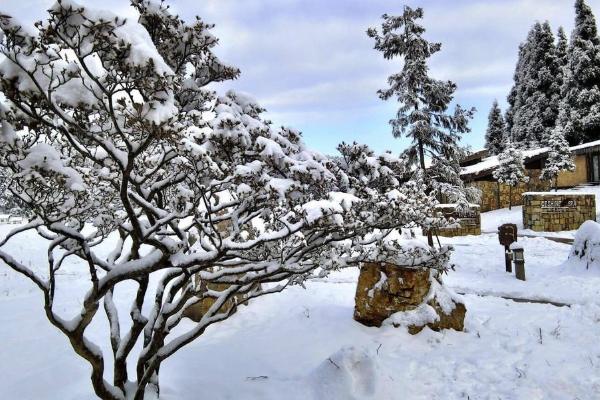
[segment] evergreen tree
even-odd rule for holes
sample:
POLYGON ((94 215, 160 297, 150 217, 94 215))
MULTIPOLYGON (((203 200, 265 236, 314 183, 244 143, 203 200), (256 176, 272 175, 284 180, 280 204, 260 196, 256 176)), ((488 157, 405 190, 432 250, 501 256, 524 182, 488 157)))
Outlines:
POLYGON ((561 89, 564 82, 564 70, 568 63, 568 41, 565 33, 563 27, 559 27, 558 33, 557 35, 558 39, 556 47, 556 61, 558 65, 558 75, 557 82, 561 85, 561 89))
POLYGON ((501 153, 506 146, 507 138, 506 128, 503 116, 496 100, 495 100, 490 111, 488 118, 488 125, 486 133, 486 147, 491 155, 495 155, 501 153))
POLYGON ((505 150, 498 155, 499 165, 497 169, 493 172, 493 176, 499 183, 509 185, 509 209, 512 209, 512 189, 522 182, 528 182, 529 178, 526 174, 524 166, 522 152, 516 148, 514 142, 510 142, 505 150))
MULTIPOLYGON (((475 109, 465 110, 458 104, 452 113, 448 109, 457 86, 454 82, 437 80, 429 76, 428 59, 442 48, 440 43, 432 43, 423 38, 425 28, 416 22, 423 17, 423 10, 419 8, 415 9, 405 6, 402 16, 384 15, 380 33, 374 28, 370 28, 366 33, 375 40, 375 49, 381 51, 385 59, 401 58, 405 61, 400 72, 389 77, 389 88, 378 91, 380 98, 386 101, 394 96, 400 105, 395 118, 390 121, 394 137, 406 136, 412 141, 406 152, 408 162, 427 175, 425 161, 428 157, 434 164, 448 163, 448 154, 457 155, 461 134, 469 132, 468 121, 473 115, 475 109)), ((461 182, 457 174, 454 178, 448 177, 446 181, 461 182)), ((435 182, 429 177, 431 189, 435 190, 435 182)), ((458 159, 454 158, 450 159, 458 166, 458 159)), ((459 167, 448 170, 460 171, 459 167)))
POLYGON ((568 50, 568 59, 561 96, 559 123, 560 127, 569 143, 573 145, 600 139, 600 45, 595 18, 589 6, 582 0, 577 0, 575 4, 576 19, 568 50))
POLYGON ((523 92, 524 88, 524 74, 527 58, 528 47, 523 42, 519 46, 519 54, 513 77, 513 85, 507 98, 508 104, 509 105, 506 112, 505 121, 506 128, 510 139, 513 140, 512 135, 514 123, 514 113, 522 107, 524 96, 523 92))
MULTIPOLYGON (((428 192, 453 199, 465 206, 473 192, 465 188, 460 176, 459 156, 461 152, 459 144, 462 134, 469 132, 468 120, 472 118, 475 109, 465 110, 458 104, 452 113, 448 109, 456 90, 456 84, 450 81, 437 80, 429 76, 428 59, 441 50, 441 44, 427 41, 423 36, 425 28, 416 21, 423 17, 423 10, 419 8, 413 9, 405 5, 402 16, 392 16, 384 14, 380 32, 375 28, 368 28, 367 35, 375 40, 375 49, 382 52, 385 59, 402 58, 404 62, 401 72, 392 75, 388 78, 389 88, 377 91, 380 97, 384 101, 394 97, 400 104, 395 118, 389 121, 395 138, 405 136, 412 140, 405 153, 408 164, 415 167, 417 176, 421 177, 428 185, 428 192), (426 158, 431 160, 432 166, 428 172, 425 163, 426 158)), ((430 232, 428 238, 429 244, 434 245, 430 232)))
POLYGON ((557 58, 557 51, 550 26, 547 22, 542 24, 536 23, 529 33, 527 41, 524 46, 524 57, 519 81, 521 85, 518 89, 518 104, 512 111, 512 121, 511 134, 515 141, 522 144, 526 148, 538 147, 554 127, 557 119, 560 88, 560 84, 557 80, 560 70, 557 58))
POLYGON ((550 180, 556 190, 557 186, 557 178, 560 171, 574 171, 575 169, 568 143, 564 136, 564 132, 558 127, 552 131, 546 139, 545 142, 549 149, 548 156, 546 160, 540 176, 541 180, 550 180))

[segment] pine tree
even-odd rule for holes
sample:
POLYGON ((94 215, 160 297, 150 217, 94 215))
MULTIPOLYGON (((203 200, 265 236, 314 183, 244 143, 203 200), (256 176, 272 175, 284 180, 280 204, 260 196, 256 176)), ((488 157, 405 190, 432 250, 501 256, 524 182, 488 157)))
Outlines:
POLYGON ((561 26, 558 31, 557 35, 558 39, 556 47, 556 61, 559 68, 559 74, 557 78, 557 82, 559 83, 561 88, 564 82, 564 70, 568 63, 568 48, 569 44, 565 33, 563 27, 561 26))
POLYGON ((493 176, 499 183, 509 185, 509 209, 512 209, 512 189, 522 182, 528 182, 529 178, 526 174, 524 166, 522 152, 516 148, 514 142, 510 142, 505 150, 498 155, 499 165, 497 169, 493 172, 493 176))
POLYGON ((519 54, 513 77, 513 85, 507 98, 508 106, 505 117, 505 124, 510 140, 514 139, 512 135, 514 123, 514 113, 521 108, 524 100, 524 96, 523 92, 524 88, 524 73, 527 60, 528 46, 527 48, 523 42, 519 46, 519 54))
POLYGON ((546 22, 542 24, 536 23, 529 32, 527 40, 523 47, 523 59, 521 65, 519 80, 520 85, 517 89, 518 97, 518 102, 511 110, 512 121, 511 134, 515 142, 521 143, 525 148, 534 148, 539 146, 554 127, 558 116, 560 84, 557 80, 560 70, 557 58, 557 52, 552 31, 549 24, 546 22))
POLYGON ((573 145, 600 139, 600 45, 595 18, 589 6, 582 0, 576 0, 575 5, 576 19, 568 49, 568 62, 565 71, 564 83, 562 87, 559 121, 558 123, 568 142, 573 145))
POLYGON ((426 175, 425 159, 430 158, 433 164, 442 159, 447 160, 447 153, 457 154, 461 135, 469 132, 468 121, 473 115, 474 109, 467 110, 457 105, 452 113, 448 109, 456 89, 456 84, 450 81, 440 81, 429 76, 428 59, 441 49, 441 44, 429 42, 422 36, 426 29, 416 21, 423 17, 423 9, 413 9, 405 5, 404 12, 401 16, 384 15, 380 33, 374 28, 370 28, 366 33, 375 40, 375 49, 381 51, 385 59, 402 58, 404 62, 401 72, 388 77, 390 88, 378 91, 380 98, 386 101, 394 96, 400 105, 395 118, 390 121, 394 137, 405 136, 413 141, 405 152, 410 163, 426 175))
POLYGON ((557 178, 560 171, 574 171, 575 169, 568 143, 564 136, 564 134, 560 127, 556 127, 548 136, 545 141, 546 146, 549 148, 548 156, 546 160, 540 176, 541 179, 551 181, 555 190, 557 187, 557 178))
POLYGON ((486 133, 486 144, 485 146, 491 155, 496 155, 502 152, 506 146, 507 138, 506 126, 500 109, 496 100, 495 100, 490 111, 488 118, 488 125, 486 133))
MULTIPOLYGON (((392 75, 388 78, 389 88, 377 91, 380 97, 384 101, 394 97, 401 104, 395 118, 390 121, 394 137, 407 137, 412 141, 405 153, 409 165, 415 167, 417 174, 421 176, 428 185, 428 192, 455 199, 462 203, 467 202, 471 191, 466 190, 460 176, 459 156, 461 134, 469 132, 468 122, 473 116, 475 109, 466 110, 457 104, 453 112, 447 111, 456 90, 456 84, 450 81, 437 80, 429 76, 428 59, 441 50, 441 44, 427 41, 423 36, 425 28, 416 21, 423 18, 423 10, 419 8, 413 9, 405 5, 402 16, 391 16, 384 13, 380 33, 374 28, 368 28, 367 35, 375 40, 375 49, 382 52, 385 59, 402 58, 404 62, 401 72, 392 75), (432 166, 428 172, 425 162, 426 158, 431 160, 432 166)), ((434 243, 429 234, 429 245, 434 243)))

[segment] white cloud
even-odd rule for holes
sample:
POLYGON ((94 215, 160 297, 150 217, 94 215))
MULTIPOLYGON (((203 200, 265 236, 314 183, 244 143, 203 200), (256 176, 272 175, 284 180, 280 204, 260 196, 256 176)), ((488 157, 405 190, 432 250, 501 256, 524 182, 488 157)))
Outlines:
MULTIPOLYGON (((397 0, 206 0, 200 3, 193 0, 172 0, 173 8, 188 20, 198 13, 205 21, 216 23, 215 33, 222 41, 216 53, 225 61, 240 67, 243 73, 239 80, 221 85, 253 93, 283 123, 287 117, 294 124, 312 129, 317 122, 343 121, 343 116, 351 115, 355 124, 368 131, 379 130, 383 121, 393 116, 394 103, 383 103, 377 98, 376 90, 385 86, 385 77, 401 68, 398 61, 386 61, 373 48, 372 40, 364 34, 368 26, 378 25, 382 13, 402 13, 403 4, 397 0)), ((458 85, 457 99, 465 106, 477 106, 479 112, 473 125, 480 130, 487 118, 487 109, 495 97, 503 101, 510 87, 519 43, 524 40, 531 25, 537 20, 548 20, 555 31, 562 24, 569 32, 573 24, 573 0, 419 0, 408 1, 411 5, 424 7, 428 39, 443 42, 443 50, 432 59, 432 72, 436 78, 454 80, 458 85)), ((54 0, 1 0, 0 8, 31 20, 43 17, 42 11, 54 0)), ((124 14, 128 0, 104 0, 102 6, 124 14)), ((588 0, 588 4, 600 15, 600 0, 588 0)), ((483 132, 474 132, 472 142, 476 145, 482 141, 483 132)), ((347 133, 343 127, 337 133, 341 142, 347 133)), ((100 2, 88 0, 81 3, 98 7, 100 2)))

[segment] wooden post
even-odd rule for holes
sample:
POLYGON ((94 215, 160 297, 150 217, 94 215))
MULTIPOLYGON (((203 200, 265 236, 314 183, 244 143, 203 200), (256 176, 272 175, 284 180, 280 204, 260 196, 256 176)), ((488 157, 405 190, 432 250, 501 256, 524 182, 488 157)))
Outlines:
POLYGON ((516 278, 520 280, 525 281, 526 280, 525 273, 525 269, 524 250, 522 246, 516 243, 510 246, 513 253, 513 259, 515 267, 516 278))
POLYGON ((505 264, 506 272, 511 273, 512 273, 512 264, 510 254, 510 250, 509 246, 505 246, 505 264))
POLYGON ((516 278, 520 280, 525 281, 526 280, 525 273, 524 261, 522 259, 521 261, 517 260, 515 262, 515 268, 516 278))

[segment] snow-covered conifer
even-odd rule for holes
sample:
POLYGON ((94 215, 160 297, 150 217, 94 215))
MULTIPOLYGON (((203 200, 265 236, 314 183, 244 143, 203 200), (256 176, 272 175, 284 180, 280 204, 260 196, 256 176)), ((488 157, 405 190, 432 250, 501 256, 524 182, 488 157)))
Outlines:
POLYGON ((573 145, 600 139, 600 43, 595 18, 590 7, 582 0, 576 0, 575 5, 576 18, 568 49, 568 59, 561 96, 559 124, 568 142, 573 145))
POLYGON ((513 140, 526 148, 534 148, 539 146, 543 139, 555 126, 558 113, 558 106, 560 85, 557 80, 560 70, 557 58, 553 34, 548 22, 535 24, 530 31, 526 42, 523 46, 523 58, 520 64, 519 86, 515 90, 518 95, 518 100, 511 107, 511 136, 513 140))
POLYGON ((509 186, 509 198, 509 209, 512 209, 512 188, 523 182, 528 182, 529 178, 526 174, 524 165, 522 152, 518 150, 513 142, 509 142, 505 150, 498 155, 499 164, 497 168, 493 173, 493 176, 498 182, 509 186))
MULTIPOLYGON (((263 110, 250 96, 230 91, 219 97, 206 85, 237 76, 238 70, 221 62, 212 51, 217 41, 201 18, 188 25, 171 13, 164 4, 143 0, 131 1, 140 14, 139 21, 124 19, 109 12, 92 10, 68 0, 59 1, 50 8, 48 21, 29 31, 9 16, 0 15, 0 90, 8 102, 0 119, 0 166, 10 173, 10 190, 34 217, 27 225, 16 228, 0 241, 0 260, 32 281, 42 293, 46 318, 66 336, 75 352, 89 363, 94 391, 101 400, 149 399, 158 396, 158 373, 164 360, 203 334, 208 327, 232 316, 239 303, 280 291, 307 279, 318 268, 320 274, 365 260, 397 262, 407 252, 397 242, 387 243, 384 251, 377 247, 396 229, 426 222, 435 203, 423 180, 404 181, 405 161, 387 154, 377 157, 364 147, 341 148, 342 158, 332 159, 306 148, 298 131, 288 128, 275 129, 261 117, 263 110), (32 229, 48 242, 47 275, 42 275, 8 254, 5 243, 32 229), (70 262, 85 264, 89 288, 72 310, 56 309, 53 298, 69 286, 60 284, 62 267, 70 262), (92 320, 104 320, 112 351, 104 352, 87 333, 92 320), (212 304, 197 323, 182 323, 187 311, 207 299, 212 304), (118 312, 113 297, 130 295, 119 300, 128 304, 128 313, 118 312), (136 285, 134 292, 114 290, 125 282, 136 285)), ((448 248, 415 250, 442 269, 447 263, 448 248)))
POLYGON ((418 21, 423 17, 423 10, 419 8, 413 9, 405 5, 403 15, 397 16, 384 14, 380 32, 375 28, 371 28, 366 32, 375 42, 375 49, 382 52, 385 59, 402 59, 403 63, 401 71, 388 77, 389 87, 378 92, 381 100, 396 99, 400 105, 395 117, 390 122, 394 137, 407 137, 412 141, 405 153, 409 164, 423 176, 428 185, 428 191, 443 196, 456 197, 457 193, 463 194, 458 198, 464 198, 473 192, 466 191, 460 178, 459 155, 461 151, 459 144, 462 134, 469 132, 468 122, 472 117, 474 109, 465 109, 457 104, 453 112, 448 110, 457 87, 453 82, 437 80, 429 76, 428 62, 430 57, 441 49, 441 44, 427 41, 423 36, 425 29, 418 21), (431 160, 431 167, 426 169, 426 159, 431 160))
POLYGON ((508 138, 503 116, 497 101, 495 100, 489 113, 488 120, 488 125, 485 138, 486 142, 485 146, 491 155, 496 155, 502 152, 506 145, 508 138))
MULTIPOLYGON (((558 31, 557 37, 558 37, 556 48, 556 60, 559 67, 559 74, 556 81, 560 84, 561 91, 564 80, 564 70, 568 64, 568 49, 569 43, 563 27, 561 26, 558 31)), ((560 97, 560 91, 559 94, 560 97)))
POLYGON ((519 53, 517 62, 513 76, 513 85, 507 97, 508 107, 506 111, 505 120, 506 128, 509 135, 509 139, 512 140, 512 133, 514 122, 514 113, 521 108, 524 101, 524 77, 528 55, 528 48, 523 42, 519 46, 519 53))
POLYGON ((541 172, 540 179, 551 181, 552 185, 557 189, 557 180, 558 174, 562 171, 574 171, 575 167, 569 147, 569 146, 560 127, 556 127, 544 141, 544 145, 549 148, 547 158, 545 159, 544 166, 541 172))

